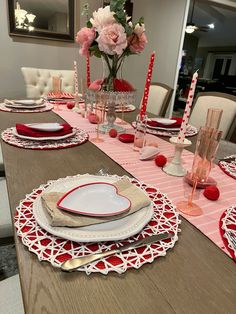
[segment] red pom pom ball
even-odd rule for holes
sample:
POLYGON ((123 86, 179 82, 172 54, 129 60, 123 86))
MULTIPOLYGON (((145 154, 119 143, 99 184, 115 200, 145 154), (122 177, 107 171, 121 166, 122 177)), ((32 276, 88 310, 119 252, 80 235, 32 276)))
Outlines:
POLYGON ((117 137, 117 133, 118 134, 116 129, 110 129, 109 134, 109 136, 113 138, 117 137))
POLYGON ((157 155, 155 159, 155 162, 158 167, 162 167, 166 164, 167 160, 167 158, 163 155, 157 155))
POLYGON ((203 193, 206 198, 210 200, 218 200, 220 195, 220 193, 219 189, 215 186, 210 186, 206 187, 203 193))
POLYGON ((70 102, 68 103, 67 104, 67 108, 69 109, 73 109, 75 107, 75 103, 70 102))

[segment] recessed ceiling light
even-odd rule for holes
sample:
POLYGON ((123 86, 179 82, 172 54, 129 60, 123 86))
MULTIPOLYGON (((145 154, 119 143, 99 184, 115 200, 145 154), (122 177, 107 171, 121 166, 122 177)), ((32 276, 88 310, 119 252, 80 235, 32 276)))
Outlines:
POLYGON ((208 25, 210 29, 214 29, 214 27, 215 27, 213 23, 209 24, 208 25))

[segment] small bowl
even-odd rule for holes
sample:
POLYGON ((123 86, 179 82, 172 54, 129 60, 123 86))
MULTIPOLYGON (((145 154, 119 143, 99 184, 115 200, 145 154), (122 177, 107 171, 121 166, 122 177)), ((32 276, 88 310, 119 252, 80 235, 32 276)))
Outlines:
POLYGON ((161 151, 157 148, 152 146, 147 146, 143 147, 140 151, 140 160, 150 160, 155 158, 160 152, 161 151))
POLYGON ((134 141, 134 134, 123 133, 125 134, 120 134, 118 138, 121 142, 126 143, 133 143, 134 141))

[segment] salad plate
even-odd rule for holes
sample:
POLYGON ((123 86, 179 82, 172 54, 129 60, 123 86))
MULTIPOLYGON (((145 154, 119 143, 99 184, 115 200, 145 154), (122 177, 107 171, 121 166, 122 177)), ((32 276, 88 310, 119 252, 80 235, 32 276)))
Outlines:
POLYGON ((168 125, 168 126, 173 124, 176 123, 177 120, 165 118, 154 118, 150 119, 150 121, 154 121, 159 123, 163 125, 168 125))
MULTIPOLYGON (((51 226, 47 215, 42 206, 41 197, 38 197, 33 204, 33 210, 34 216, 38 224, 44 229, 54 235, 70 240, 80 242, 95 242, 125 239, 141 231, 145 225, 149 222, 153 215, 154 211, 152 203, 148 206, 143 208, 138 211, 123 218, 89 226, 79 227, 55 227, 51 226)), ((82 175, 78 177, 71 177, 56 181, 49 185, 44 191, 44 193, 55 192, 60 192, 64 193, 81 185, 100 182, 112 184, 122 178, 121 177, 115 176, 82 175)), ((86 201, 90 202, 89 197, 86 201)))
POLYGON ((129 210, 131 203, 129 199, 119 194, 116 187, 110 183, 102 182, 92 182, 76 187, 65 194, 62 197, 57 203, 57 207, 63 210, 71 212, 82 215, 104 217, 117 215, 125 212, 129 210))
POLYGON ((26 126, 31 127, 29 128, 41 131, 53 132, 58 131, 63 129, 63 126, 61 124, 57 123, 33 123, 31 124, 26 124, 26 126))

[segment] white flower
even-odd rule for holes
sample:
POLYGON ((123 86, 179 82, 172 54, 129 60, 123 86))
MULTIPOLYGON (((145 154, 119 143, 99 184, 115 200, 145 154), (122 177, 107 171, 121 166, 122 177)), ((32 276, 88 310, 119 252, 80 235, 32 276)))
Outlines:
POLYGON ((143 24, 141 24, 141 27, 139 23, 138 23, 135 25, 134 32, 137 36, 141 36, 143 32, 144 34, 145 31, 145 25, 143 24))
POLYGON ((128 22, 128 25, 132 28, 133 28, 133 24, 130 20, 130 22, 128 22))
POLYGON ((110 10, 110 6, 106 6, 105 8, 99 8, 98 10, 93 12, 93 16, 90 20, 90 21, 92 24, 97 30, 99 33, 101 30, 101 29, 116 22, 115 18, 114 17, 115 12, 111 12, 110 10))

